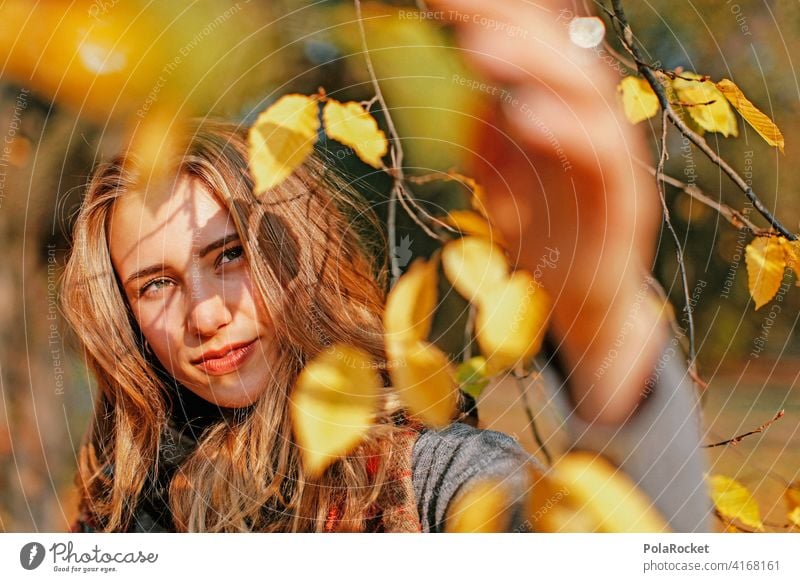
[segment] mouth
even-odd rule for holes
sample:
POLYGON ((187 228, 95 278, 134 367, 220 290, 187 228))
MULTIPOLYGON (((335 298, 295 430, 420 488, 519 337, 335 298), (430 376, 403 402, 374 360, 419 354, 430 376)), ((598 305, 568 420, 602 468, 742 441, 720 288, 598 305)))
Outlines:
POLYGON ((193 364, 206 373, 210 375, 221 375, 229 373, 239 368, 248 358, 254 350, 256 339, 246 342, 224 347, 222 349, 207 352, 197 359, 192 361, 193 364))

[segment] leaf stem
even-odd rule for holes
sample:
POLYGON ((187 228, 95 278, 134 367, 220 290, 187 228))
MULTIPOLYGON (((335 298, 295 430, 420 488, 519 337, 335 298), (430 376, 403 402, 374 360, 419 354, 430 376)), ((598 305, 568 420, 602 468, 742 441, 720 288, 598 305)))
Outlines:
POLYGON ((515 370, 513 374, 521 397, 522 405, 529 422, 534 440, 545 457, 548 465, 552 466, 553 460, 551 454, 545 445, 544 441, 540 433, 532 411, 529 404, 527 396, 527 385, 524 381, 525 377, 520 374, 515 370))

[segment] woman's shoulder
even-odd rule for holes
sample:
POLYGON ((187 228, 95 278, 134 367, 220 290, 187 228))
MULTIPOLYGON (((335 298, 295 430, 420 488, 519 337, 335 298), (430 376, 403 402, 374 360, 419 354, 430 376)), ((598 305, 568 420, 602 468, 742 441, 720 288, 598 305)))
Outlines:
MULTIPOLYGON (((454 423, 440 430, 424 429, 415 442, 412 453, 412 479, 423 531, 442 531, 448 508, 462 494, 477 482, 488 480, 496 481, 507 493, 513 512, 521 512, 524 499, 532 486, 531 467, 541 469, 539 462, 522 448, 512 436, 496 431, 479 429, 460 423, 454 423)), ((512 516, 510 529, 522 521, 521 516, 512 516)))

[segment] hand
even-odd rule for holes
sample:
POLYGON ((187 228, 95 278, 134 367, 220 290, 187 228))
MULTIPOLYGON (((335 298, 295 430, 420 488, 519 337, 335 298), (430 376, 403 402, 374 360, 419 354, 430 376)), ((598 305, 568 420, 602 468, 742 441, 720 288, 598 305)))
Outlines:
POLYGON ((486 190, 489 215, 505 239, 517 265, 536 273, 554 300, 550 329, 570 374, 570 385, 578 413, 588 420, 617 423, 628 417, 641 399, 641 391, 665 339, 665 327, 643 284, 646 271, 652 263, 661 212, 654 181, 633 159, 650 157, 644 137, 621 114, 614 90, 619 77, 593 50, 580 48, 568 39, 567 3, 551 0, 533 3, 511 0, 432 0, 430 6, 454 18, 460 45, 470 61, 489 81, 505 88, 486 114, 475 143, 477 165, 471 172, 486 190), (556 267, 542 268, 542 257, 552 257, 557 249, 556 267))

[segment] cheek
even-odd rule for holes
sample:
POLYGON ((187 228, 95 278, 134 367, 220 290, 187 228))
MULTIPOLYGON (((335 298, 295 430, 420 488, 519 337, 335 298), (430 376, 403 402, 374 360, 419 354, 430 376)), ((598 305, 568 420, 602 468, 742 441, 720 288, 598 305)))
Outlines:
POLYGON ((182 335, 181 330, 181 319, 179 314, 164 305, 158 306, 149 305, 135 310, 136 317, 143 335, 157 357, 168 370, 172 367, 169 363, 176 357, 180 344, 182 335))
POLYGON ((263 326, 271 326, 271 319, 265 303, 255 283, 248 272, 245 272, 242 277, 238 282, 243 290, 242 296, 244 299, 243 307, 250 318, 256 320, 263 326))

